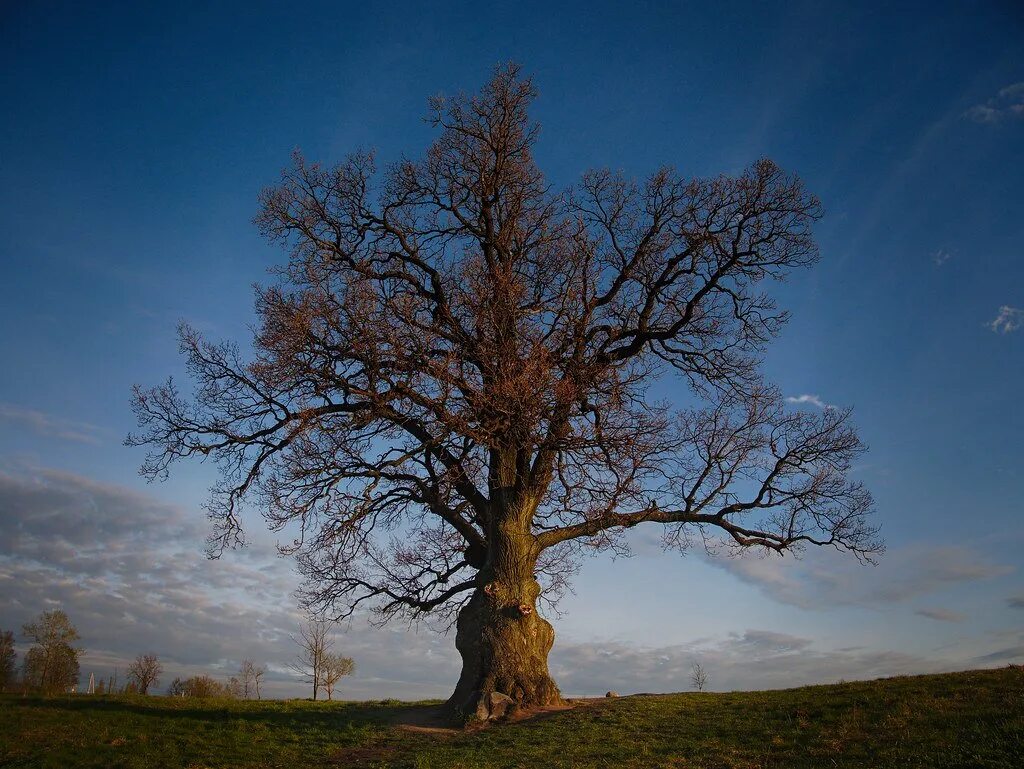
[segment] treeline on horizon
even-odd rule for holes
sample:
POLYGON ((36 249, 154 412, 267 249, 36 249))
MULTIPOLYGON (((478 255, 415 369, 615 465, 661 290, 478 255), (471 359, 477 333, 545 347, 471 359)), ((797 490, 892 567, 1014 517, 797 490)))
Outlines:
MULTIPOLYGON (((91 675, 85 690, 80 693, 81 675, 80 659, 85 650, 73 644, 82 639, 65 611, 58 609, 44 612, 33 621, 23 625, 22 636, 32 644, 25 654, 19 669, 14 631, 0 629, 0 692, 55 694, 155 694, 164 671, 159 657, 154 654, 139 654, 129 666, 123 683, 118 667, 107 678, 91 675)), ((291 668, 313 686, 313 700, 322 689, 331 700, 340 678, 355 671, 352 659, 333 653, 328 623, 310 620, 300 630, 299 640, 300 652, 291 668)), ((222 681, 206 674, 174 679, 165 690, 168 696, 201 698, 262 699, 263 681, 268 668, 244 658, 237 673, 222 681)))

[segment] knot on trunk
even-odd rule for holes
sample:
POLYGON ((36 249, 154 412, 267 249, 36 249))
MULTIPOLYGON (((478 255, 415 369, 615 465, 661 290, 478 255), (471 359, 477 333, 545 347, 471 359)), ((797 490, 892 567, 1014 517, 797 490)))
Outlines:
POLYGON ((533 608, 529 604, 523 603, 517 607, 520 615, 524 617, 529 615, 533 613, 533 608))

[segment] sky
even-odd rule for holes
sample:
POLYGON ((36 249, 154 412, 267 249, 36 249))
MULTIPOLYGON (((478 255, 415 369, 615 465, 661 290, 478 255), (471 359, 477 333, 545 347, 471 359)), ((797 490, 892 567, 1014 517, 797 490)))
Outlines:
MULTIPOLYGON (((590 167, 611 167, 638 179, 667 164, 690 176, 734 174, 764 155, 801 176, 827 210, 816 232, 823 260, 772 291, 794 317, 767 354, 763 370, 795 404, 811 409, 850 405, 869 451, 854 472, 874 493, 887 552, 874 568, 832 551, 809 551, 797 559, 663 553, 655 530, 635 529, 632 558, 595 557, 585 564, 554 620, 553 676, 569 695, 687 690, 691 664, 701 662, 715 690, 767 688, 1024 662, 1024 148, 1024 8, 1009 1, 970 3, 449 3, 209 4, 5 3, 0 11, 0 627, 15 630, 42 610, 63 607, 82 633, 83 674, 108 675, 141 652, 158 653, 166 676, 233 673, 244 656, 270 666, 268 691, 276 697, 308 694, 287 668, 297 623, 295 570, 250 514, 251 547, 207 561, 202 503, 215 474, 208 465, 180 465, 166 482, 149 485, 136 474, 144 452, 121 445, 131 428, 130 387, 184 375, 174 329, 184 319, 214 338, 247 341, 254 321, 253 288, 285 254, 261 240, 252 224, 260 189, 275 182, 294 149, 330 163, 359 148, 374 148, 383 162, 420 154, 433 136, 423 119, 429 95, 477 89, 500 61, 517 60, 536 79, 537 161, 555 187, 571 186, 590 167)), ((338 628, 337 645, 358 665, 344 698, 447 697, 460 666, 451 635, 395 624, 378 630, 360 616, 338 628)))

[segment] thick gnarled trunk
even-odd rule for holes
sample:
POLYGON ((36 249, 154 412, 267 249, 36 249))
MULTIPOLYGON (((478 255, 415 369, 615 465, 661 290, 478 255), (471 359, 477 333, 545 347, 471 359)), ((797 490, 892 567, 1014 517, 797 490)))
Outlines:
POLYGON ((561 703, 560 692, 548 673, 547 658, 554 641, 554 631, 550 623, 538 615, 536 608, 540 587, 533 573, 536 558, 531 545, 512 544, 517 539, 522 543, 525 538, 508 539, 490 554, 489 562, 481 572, 481 585, 460 612, 457 622, 456 646, 463 659, 462 674, 448 705, 457 716, 469 720, 487 720, 501 717, 512 710, 561 703))

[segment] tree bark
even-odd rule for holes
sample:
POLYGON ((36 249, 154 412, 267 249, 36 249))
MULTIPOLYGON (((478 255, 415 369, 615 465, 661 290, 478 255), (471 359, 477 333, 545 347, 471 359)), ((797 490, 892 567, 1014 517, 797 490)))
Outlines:
POLYGON ((532 536, 499 537, 497 546, 493 545, 487 563, 480 573, 481 584, 460 612, 457 621, 456 646, 462 656, 463 666, 459 681, 447 704, 457 717, 467 720, 487 720, 501 717, 514 709, 558 704, 562 701, 558 688, 548 673, 547 658, 554 641, 554 631, 551 624, 537 614, 536 603, 541 588, 533 573, 536 555, 532 536))

